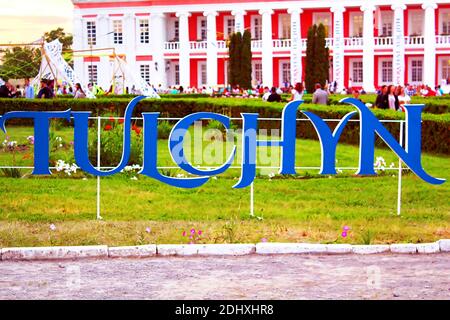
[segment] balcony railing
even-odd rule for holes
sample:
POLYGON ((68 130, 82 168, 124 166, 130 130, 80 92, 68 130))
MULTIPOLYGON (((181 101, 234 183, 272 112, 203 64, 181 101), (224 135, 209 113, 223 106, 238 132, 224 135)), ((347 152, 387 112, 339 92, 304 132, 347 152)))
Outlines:
MULTIPOLYGON (((424 36, 408 36, 404 37, 405 47, 412 47, 423 48, 425 41, 424 36)), ((394 43, 393 37, 374 37, 374 44, 375 48, 392 48, 394 43)), ((355 37, 351 38, 344 38, 344 48, 356 48, 361 49, 364 45, 364 38, 355 37)), ((207 51, 208 45, 208 41, 190 41, 189 46, 190 50, 194 52, 202 52, 207 51)), ((277 40, 272 40, 272 47, 275 49, 284 49, 288 50, 291 49, 292 43, 291 39, 279 39, 277 40)), ((439 35, 435 37, 437 46, 444 47, 448 46, 450 50, 450 35, 439 35)), ((170 52, 176 52, 180 50, 180 42, 165 42, 164 46, 164 50, 170 52)), ((251 45, 251 51, 261 51, 263 46, 262 40, 252 40, 251 45)), ((227 51, 227 41, 216 41, 215 43, 218 51, 227 51)), ((334 38, 325 38, 325 44, 327 48, 333 48, 334 42, 334 38)), ((301 46, 304 51, 307 46, 307 39, 301 39, 301 46)))
POLYGON ((424 37, 422 36, 409 36, 405 37, 405 45, 408 46, 423 46, 424 44, 424 37))
POLYGON ((164 47, 165 50, 168 51, 176 51, 180 49, 180 43, 178 42, 165 42, 164 47))
POLYGON ((280 40, 273 40, 273 48, 278 48, 276 49, 283 48, 290 49, 291 47, 291 39, 282 39, 280 40))
POLYGON ((352 47, 350 48, 357 47, 362 47, 363 45, 363 38, 355 37, 351 37, 353 38, 345 38, 344 41, 344 46, 347 47, 352 47))
POLYGON ((374 39, 376 48, 377 47, 382 46, 392 46, 393 44, 393 38, 391 37, 375 37, 374 39))
POLYGON ((190 49, 193 51, 206 51, 208 46, 208 45, 207 41, 191 41, 190 44, 190 49))
POLYGON ((450 46, 450 35, 440 35, 436 36, 436 44, 440 46, 450 46))

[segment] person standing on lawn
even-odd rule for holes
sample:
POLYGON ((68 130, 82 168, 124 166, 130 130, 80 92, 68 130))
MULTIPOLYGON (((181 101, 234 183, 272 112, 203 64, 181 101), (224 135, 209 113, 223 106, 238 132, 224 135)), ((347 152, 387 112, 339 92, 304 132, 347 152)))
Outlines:
POLYGON ((315 93, 314 91, 312 102, 313 104, 326 105, 328 104, 328 92, 322 89, 322 87, 320 83, 317 83, 315 86, 315 93))

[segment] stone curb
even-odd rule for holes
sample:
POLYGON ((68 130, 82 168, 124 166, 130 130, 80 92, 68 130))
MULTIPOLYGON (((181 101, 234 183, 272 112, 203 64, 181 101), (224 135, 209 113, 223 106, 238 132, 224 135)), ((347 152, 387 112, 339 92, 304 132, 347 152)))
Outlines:
POLYGON ((126 258, 133 257, 140 258, 151 257, 156 256, 157 252, 157 245, 143 245, 141 246, 116 247, 108 247, 108 257, 113 258, 126 258))
POLYGON ((24 248, 3 248, 1 251, 1 260, 6 261, 47 260, 71 259, 88 258, 104 258, 108 257, 108 248, 105 244, 101 246, 89 246, 67 247, 46 247, 24 248))
POLYGON ((444 239, 433 243, 413 244, 369 245, 329 244, 287 243, 230 244, 204 244, 182 245, 151 245, 120 247, 109 247, 105 245, 98 246, 50 247, 20 248, 4 248, 0 250, 0 261, 19 261, 75 259, 90 258, 141 258, 161 256, 239 256, 255 254, 266 255, 289 254, 356 254, 360 255, 369 254, 394 253, 399 254, 430 254, 442 252, 450 252, 450 239, 444 239))

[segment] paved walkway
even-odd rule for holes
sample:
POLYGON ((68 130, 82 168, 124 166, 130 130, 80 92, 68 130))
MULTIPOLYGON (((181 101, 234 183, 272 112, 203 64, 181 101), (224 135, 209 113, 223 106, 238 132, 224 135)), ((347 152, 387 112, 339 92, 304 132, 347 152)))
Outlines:
POLYGON ((0 299, 260 299, 450 299, 450 254, 420 255, 386 255, 368 256, 344 255, 336 256, 298 255, 227 257, 156 258, 137 260, 128 259, 112 260, 93 260, 50 262, 0 262, 0 299))

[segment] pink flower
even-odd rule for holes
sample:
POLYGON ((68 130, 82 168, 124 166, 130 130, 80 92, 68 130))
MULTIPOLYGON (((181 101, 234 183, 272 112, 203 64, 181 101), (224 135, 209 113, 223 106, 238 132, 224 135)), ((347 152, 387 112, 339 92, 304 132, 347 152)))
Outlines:
POLYGON ((192 234, 191 236, 188 238, 192 240, 193 238, 192 234))
POLYGON ((203 232, 200 230, 198 231, 198 235, 202 235, 203 232))
POLYGON ((186 237, 186 232, 185 230, 182 234, 183 237, 186 237))
POLYGON ((151 233, 151 228, 149 227, 147 227, 146 230, 147 233, 151 233))
POLYGON ((342 237, 345 237, 343 238, 347 237, 347 232, 343 231, 345 232, 342 232, 342 237))
POLYGON ((191 229, 190 233, 193 234, 195 234, 196 230, 195 232, 195 229, 191 229))
POLYGON ((350 229, 350 227, 346 226, 344 226, 343 229, 345 231, 349 231, 350 229))
POLYGON ((262 237, 261 242, 264 243, 268 242, 267 238, 263 238, 262 237))

